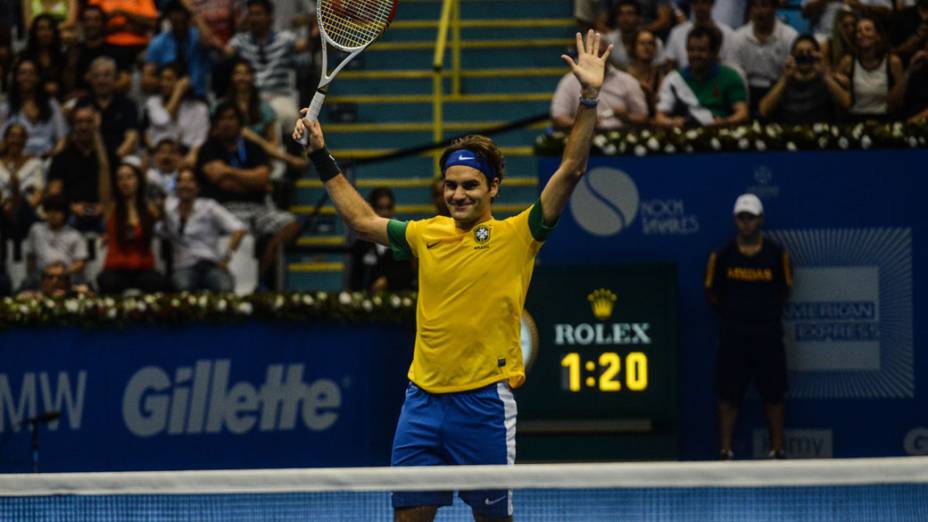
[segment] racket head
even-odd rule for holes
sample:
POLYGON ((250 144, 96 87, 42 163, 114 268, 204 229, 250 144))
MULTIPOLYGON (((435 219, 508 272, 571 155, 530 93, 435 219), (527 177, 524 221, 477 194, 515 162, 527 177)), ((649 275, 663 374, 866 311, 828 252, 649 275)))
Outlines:
POLYGON ((352 52, 364 49, 379 38, 387 28, 395 15, 398 0, 319 0, 317 4, 317 18, 321 35, 326 42, 336 48, 346 52, 352 52))

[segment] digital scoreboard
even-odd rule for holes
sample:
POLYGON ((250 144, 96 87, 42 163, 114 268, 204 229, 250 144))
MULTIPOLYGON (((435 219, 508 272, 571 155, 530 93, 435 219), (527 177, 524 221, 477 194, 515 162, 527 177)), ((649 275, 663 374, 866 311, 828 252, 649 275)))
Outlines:
POLYGON ((540 267, 536 269, 526 303, 526 315, 523 319, 523 350, 528 370, 526 383, 516 391, 519 411, 519 430, 558 429, 573 433, 591 432, 602 433, 635 425, 639 431, 675 430, 679 412, 678 399, 678 310, 676 268, 670 264, 630 264, 611 267, 540 267))

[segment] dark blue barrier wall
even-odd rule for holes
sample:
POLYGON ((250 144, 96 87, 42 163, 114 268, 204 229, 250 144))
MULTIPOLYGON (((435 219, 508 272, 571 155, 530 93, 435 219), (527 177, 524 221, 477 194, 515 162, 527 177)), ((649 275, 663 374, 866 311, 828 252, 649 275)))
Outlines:
POLYGON ((38 412, 61 410, 63 417, 40 432, 40 462, 42 471, 55 471, 387 465, 395 422, 403 396, 413 337, 411 329, 395 327, 302 326, 251 324, 235 326, 203 326, 178 329, 133 328, 123 331, 66 328, 42 330, 12 330, 0 336, 0 472, 23 472, 32 468, 29 429, 16 429, 15 423, 38 412))
MULTIPOLYGON (((928 325, 921 317, 927 282, 920 271, 927 261, 925 236, 928 151, 898 151, 692 155, 645 158, 592 158, 588 175, 576 191, 558 229, 541 252, 541 262, 549 265, 606 264, 627 261, 675 261, 679 267, 681 311, 681 457, 710 459, 717 454, 713 382, 716 322, 702 295, 706 256, 733 235, 732 204, 739 193, 756 192, 765 203, 769 233, 790 248, 796 267, 796 287, 785 321, 791 392, 787 403, 788 449, 796 456, 873 456, 928 452, 928 357, 923 356, 928 325)), ((753 398, 747 404, 735 452, 745 457, 767 453, 759 403, 753 398)), ((540 179, 545 183, 559 162, 551 157, 540 162, 540 179)))

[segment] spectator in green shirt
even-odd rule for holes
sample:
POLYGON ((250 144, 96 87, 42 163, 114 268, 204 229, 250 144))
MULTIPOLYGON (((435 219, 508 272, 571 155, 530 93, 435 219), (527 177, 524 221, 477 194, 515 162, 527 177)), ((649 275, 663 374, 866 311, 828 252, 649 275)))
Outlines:
POLYGON ((718 57, 722 40, 720 32, 716 29, 707 27, 695 27, 687 36, 687 47, 688 67, 672 71, 664 79, 659 90, 655 124, 666 127, 688 127, 734 125, 744 123, 749 119, 745 81, 735 69, 719 63, 718 57))

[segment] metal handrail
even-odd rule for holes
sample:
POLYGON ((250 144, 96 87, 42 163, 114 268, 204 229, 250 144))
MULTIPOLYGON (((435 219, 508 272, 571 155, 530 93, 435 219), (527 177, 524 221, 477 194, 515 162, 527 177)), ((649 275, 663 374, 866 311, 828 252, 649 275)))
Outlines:
MULTIPOLYGON (((449 27, 454 25, 455 29, 452 34, 452 57, 453 77, 452 84, 453 88, 452 95, 459 94, 460 68, 460 31, 459 24, 460 14, 459 0, 443 0, 433 58, 433 71, 432 75, 433 83, 432 109, 433 123, 433 140, 438 142, 443 140, 443 112, 444 90, 443 85, 444 69, 444 60, 447 44, 449 27)), ((436 150, 433 154, 435 176, 440 176, 440 167, 438 163, 440 152, 436 150)))

